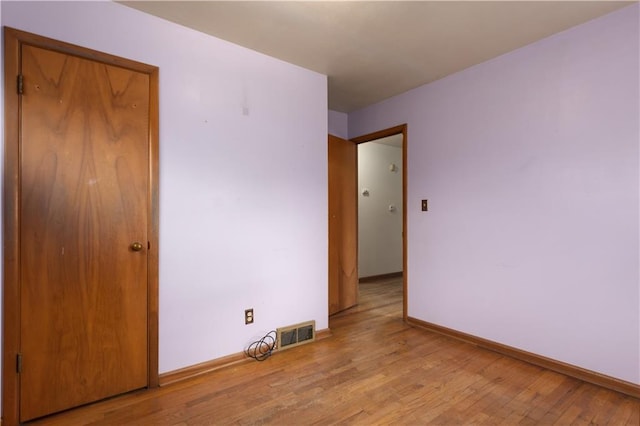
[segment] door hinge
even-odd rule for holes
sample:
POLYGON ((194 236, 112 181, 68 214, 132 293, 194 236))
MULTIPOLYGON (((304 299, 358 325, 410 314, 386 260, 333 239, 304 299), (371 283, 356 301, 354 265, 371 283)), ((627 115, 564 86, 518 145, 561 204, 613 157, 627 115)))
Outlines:
POLYGON ((22 371, 22 354, 18 353, 16 356, 16 369, 17 373, 21 373, 22 371))
POLYGON ((17 91, 19 95, 23 94, 24 87, 23 82, 23 75, 18 75, 17 78, 17 91))

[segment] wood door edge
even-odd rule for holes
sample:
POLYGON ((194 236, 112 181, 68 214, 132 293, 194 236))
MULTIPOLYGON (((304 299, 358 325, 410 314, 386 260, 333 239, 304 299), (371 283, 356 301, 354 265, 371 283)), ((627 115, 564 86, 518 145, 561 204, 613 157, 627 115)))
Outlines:
POLYGON ((357 305, 358 293, 358 248, 357 229, 358 225, 357 208, 357 146, 351 141, 328 133, 328 263, 328 316, 333 315, 357 305), (342 227, 347 219, 353 224, 354 250, 344 246, 345 240, 342 227), (352 193, 349 197, 349 191, 344 189, 346 184, 350 188, 353 183, 352 193), (344 263, 345 257, 352 262, 346 268, 344 263), (331 167, 337 161, 340 167, 331 167), (345 209, 349 210, 349 214, 345 214, 345 209), (333 208, 337 206, 337 210, 333 208))
POLYGON ((149 171, 148 228, 147 232, 149 247, 147 263, 148 271, 148 367, 148 388, 155 388, 159 386, 159 70, 156 66, 149 72, 149 96, 149 171))
POLYGON ((354 143, 359 144, 372 141, 394 135, 401 134, 406 134, 407 124, 403 124, 395 126, 389 128, 366 134, 356 137, 348 139, 354 143))
POLYGON ((20 45, 26 44, 57 51, 91 60, 129 69, 149 75, 150 90, 149 115, 149 185, 148 226, 147 233, 151 248, 148 252, 148 267, 147 271, 148 287, 147 329, 148 333, 148 389, 159 386, 159 250, 159 110, 159 67, 153 66, 4 26, 4 136, 3 213, 3 256, 2 313, 3 317, 2 334, 2 422, 9 426, 19 424, 19 379, 16 369, 16 356, 20 350, 19 241, 19 114, 19 96, 17 92, 17 77, 19 73, 20 45))
POLYGON ((19 63, 20 41, 16 30, 5 27, 4 32, 4 133, 3 215, 3 258, 2 313, 3 317, 2 336, 2 418, 5 425, 16 425, 19 421, 19 379, 16 369, 16 358, 20 347, 19 334, 20 320, 19 285, 18 204, 18 177, 19 105, 19 97, 17 91, 17 77, 19 73, 19 63))

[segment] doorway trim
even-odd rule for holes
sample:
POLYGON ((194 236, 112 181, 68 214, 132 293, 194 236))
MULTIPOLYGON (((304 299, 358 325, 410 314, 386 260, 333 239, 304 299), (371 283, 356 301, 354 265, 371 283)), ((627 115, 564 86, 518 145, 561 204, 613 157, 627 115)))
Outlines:
MULTIPOLYGON (((407 308, 408 303, 407 278, 407 199, 407 123, 367 134, 349 139, 357 145, 362 143, 374 141, 386 137, 401 134, 403 139, 402 150, 402 209, 403 207, 402 221, 403 231, 402 236, 403 258, 403 319, 406 323, 408 317, 407 308)), ((358 204, 356 201, 356 212, 358 208, 358 204)), ((356 167, 355 174, 358 172, 356 167)))
POLYGON ((159 204, 158 200, 159 166, 159 127, 158 68, 153 66, 10 28, 4 27, 4 148, 3 201, 3 245, 2 356, 2 422, 6 425, 19 424, 19 378, 16 365, 20 344, 20 231, 20 145, 20 99, 16 86, 19 73, 21 45, 30 45, 140 72, 149 75, 149 164, 147 209, 148 215, 147 235, 149 243, 147 272, 148 298, 147 306, 148 360, 147 388, 158 387, 158 358, 159 254, 159 204))

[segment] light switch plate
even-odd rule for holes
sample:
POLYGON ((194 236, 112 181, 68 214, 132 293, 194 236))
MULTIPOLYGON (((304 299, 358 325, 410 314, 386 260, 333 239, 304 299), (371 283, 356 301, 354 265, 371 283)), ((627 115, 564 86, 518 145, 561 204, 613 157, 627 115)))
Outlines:
POLYGON ((424 211, 428 211, 428 200, 425 199, 421 201, 421 210, 424 211))

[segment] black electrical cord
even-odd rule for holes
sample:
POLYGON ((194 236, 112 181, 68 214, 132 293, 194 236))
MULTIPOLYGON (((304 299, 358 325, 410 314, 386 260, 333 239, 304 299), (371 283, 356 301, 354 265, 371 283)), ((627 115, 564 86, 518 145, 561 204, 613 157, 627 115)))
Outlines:
POLYGON ((259 340, 252 343, 249 346, 245 351, 245 354, 249 357, 254 359, 258 361, 262 361, 268 358, 272 353, 275 348, 276 344, 276 338, 277 334, 275 330, 272 330, 259 340))

